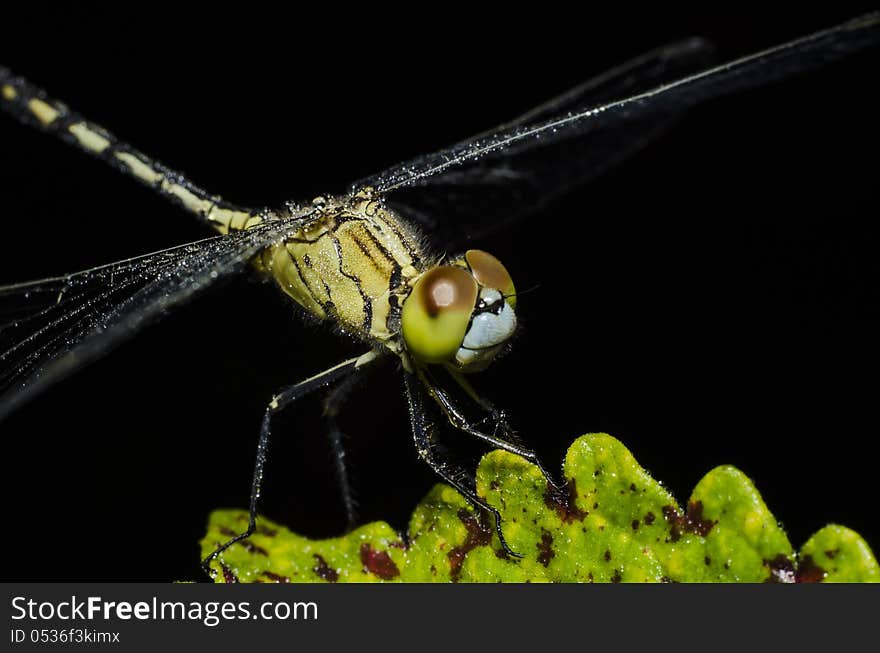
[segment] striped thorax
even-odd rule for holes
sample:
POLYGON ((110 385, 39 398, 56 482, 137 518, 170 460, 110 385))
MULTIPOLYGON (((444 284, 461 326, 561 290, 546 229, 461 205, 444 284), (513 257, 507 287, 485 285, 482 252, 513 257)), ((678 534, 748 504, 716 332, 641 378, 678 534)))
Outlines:
POLYGON ((419 275, 423 257, 415 237, 397 216, 375 199, 369 188, 347 197, 340 198, 320 197, 313 201, 314 215, 291 236, 262 253, 258 266, 275 281, 284 292, 316 318, 334 320, 342 330, 373 344, 400 352, 399 337, 400 307, 410 291, 411 284, 419 275))

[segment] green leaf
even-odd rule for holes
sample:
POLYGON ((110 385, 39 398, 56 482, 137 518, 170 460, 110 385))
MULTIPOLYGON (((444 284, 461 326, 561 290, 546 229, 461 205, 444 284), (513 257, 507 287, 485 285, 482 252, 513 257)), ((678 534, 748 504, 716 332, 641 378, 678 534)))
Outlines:
MULTIPOLYGON (((218 582, 449 582, 833 582, 880 582, 880 567, 866 542, 856 532, 832 524, 815 533, 796 556, 786 535, 747 476, 732 466, 717 467, 700 480, 685 507, 679 506, 669 492, 649 476, 620 442, 606 434, 589 434, 574 441, 567 454, 563 469, 567 484, 562 490, 551 489, 536 466, 510 453, 496 450, 484 456, 477 470, 477 492, 500 511, 508 544, 523 558, 505 556, 489 515, 475 509, 451 487, 437 484, 416 507, 404 539, 383 521, 365 525, 342 537, 311 541, 260 517, 257 532, 246 541, 232 546, 212 563, 218 582)), ((246 528, 247 512, 239 510, 214 511, 201 544, 203 557, 246 528)))

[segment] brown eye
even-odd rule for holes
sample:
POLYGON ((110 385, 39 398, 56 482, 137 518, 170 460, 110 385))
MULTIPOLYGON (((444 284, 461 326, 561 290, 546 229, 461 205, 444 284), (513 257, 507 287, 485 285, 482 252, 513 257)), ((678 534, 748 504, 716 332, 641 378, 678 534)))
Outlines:
POLYGON ((472 277, 463 269, 450 266, 441 266, 428 271, 418 282, 414 290, 429 316, 435 316, 442 311, 459 310, 471 311, 476 300, 477 290, 472 277))
POLYGON ((508 300, 511 306, 515 306, 515 291, 512 279, 505 267, 496 257, 484 251, 476 249, 465 252, 465 259, 472 272, 473 276, 481 286, 499 290, 508 300))
POLYGON ((404 301, 402 315, 402 333, 407 347, 416 359, 430 363, 443 362, 452 359, 463 341, 478 294, 478 286, 471 274, 462 268, 450 266, 440 266, 425 273, 417 281, 409 297, 404 301))

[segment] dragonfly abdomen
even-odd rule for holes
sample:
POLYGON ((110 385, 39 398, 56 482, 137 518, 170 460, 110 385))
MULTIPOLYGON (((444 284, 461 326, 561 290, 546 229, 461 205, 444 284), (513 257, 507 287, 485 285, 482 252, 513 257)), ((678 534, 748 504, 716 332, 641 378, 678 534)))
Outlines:
POLYGON ((27 124, 49 133, 107 163, 121 172, 154 189, 222 234, 253 227, 263 220, 261 212, 239 207, 207 192, 190 181, 181 173, 173 170, 121 141, 109 131, 89 121, 63 103, 48 96, 46 92, 20 77, 15 76, 7 69, 0 66, 0 108, 27 124))
POLYGON ((259 265, 279 286, 282 290, 311 314, 322 320, 334 320, 342 330, 371 343, 381 343, 395 350, 399 332, 399 312, 402 301, 409 293, 410 283, 419 273, 417 268, 422 257, 415 237, 392 213, 373 200, 369 191, 362 191, 348 198, 316 200, 316 216, 284 241, 264 251, 259 265))

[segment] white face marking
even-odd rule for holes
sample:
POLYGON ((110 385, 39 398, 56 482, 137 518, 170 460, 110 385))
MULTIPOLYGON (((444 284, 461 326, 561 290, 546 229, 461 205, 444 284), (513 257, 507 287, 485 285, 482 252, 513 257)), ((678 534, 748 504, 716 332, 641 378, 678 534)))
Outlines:
POLYGON ((506 303, 498 315, 490 312, 480 313, 474 317, 462 344, 464 348, 477 349, 488 347, 502 343, 512 335, 516 326, 516 319, 514 311, 506 303))
POLYGON ((89 129, 87 125, 83 123, 76 123, 68 127, 68 131, 76 137, 82 147, 89 150, 97 153, 101 152, 110 146, 110 141, 103 136, 89 129))
POLYGON ((490 305, 494 303, 503 299, 502 295, 497 289, 485 288, 481 288, 479 296, 483 301, 486 305, 490 305))
POLYGON ((40 99, 34 98, 28 102, 28 107, 38 120, 45 125, 48 125, 54 121, 58 116, 60 112, 50 105, 40 99))
POLYGON ((498 347, 511 337, 516 328, 516 318, 515 313, 509 304, 505 303, 499 315, 489 312, 481 313, 475 316, 460 348, 456 354, 456 359, 460 365, 472 364, 477 361, 491 359, 497 352, 498 347))

